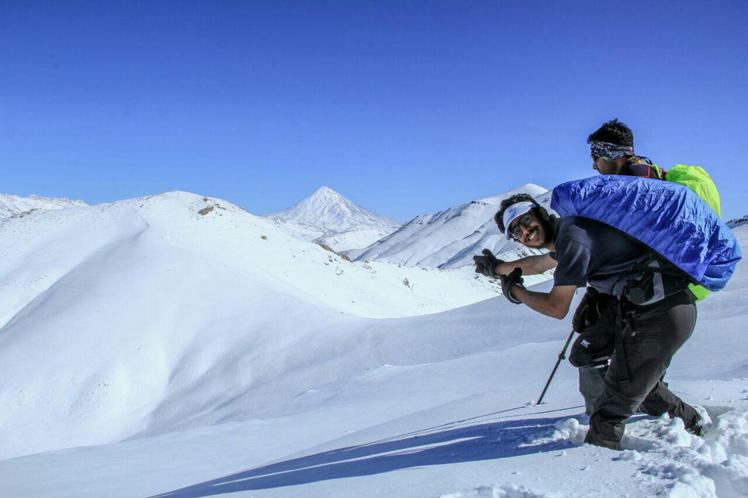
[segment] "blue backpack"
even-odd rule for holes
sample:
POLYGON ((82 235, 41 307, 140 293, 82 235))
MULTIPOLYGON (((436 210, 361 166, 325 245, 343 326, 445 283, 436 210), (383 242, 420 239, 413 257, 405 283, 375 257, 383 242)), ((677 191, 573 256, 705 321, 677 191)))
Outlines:
POLYGON ((739 245, 732 232, 716 213, 695 193, 688 187, 676 183, 636 177, 617 175, 601 175, 585 179, 563 183, 553 190, 551 208, 561 216, 578 216, 595 220, 613 227, 637 239, 689 275, 694 281, 712 291, 718 291, 724 287, 734 272, 736 264, 742 257, 739 245))

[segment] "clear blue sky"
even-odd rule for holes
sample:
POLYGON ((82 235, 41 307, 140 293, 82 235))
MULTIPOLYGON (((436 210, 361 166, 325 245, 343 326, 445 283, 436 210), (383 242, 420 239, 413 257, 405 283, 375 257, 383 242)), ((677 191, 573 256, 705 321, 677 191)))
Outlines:
POLYGON ((363 206, 399 221, 533 182, 547 187, 592 173, 585 137, 606 119, 618 117, 634 128, 637 150, 667 167, 679 162, 706 166, 721 190, 725 217, 748 214, 748 2, 742 1, 436 1, 141 1, 136 2, 0 0, 0 192, 72 197, 94 203, 178 189, 225 198, 258 215, 284 209, 324 184, 363 206))

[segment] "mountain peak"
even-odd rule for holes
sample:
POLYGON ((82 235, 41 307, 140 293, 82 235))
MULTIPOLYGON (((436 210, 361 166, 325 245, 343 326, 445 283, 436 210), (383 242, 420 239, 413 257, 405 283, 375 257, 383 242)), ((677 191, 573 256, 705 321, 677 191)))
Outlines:
POLYGON ((340 194, 331 188, 326 186, 322 186, 316 190, 312 195, 312 196, 323 195, 327 194, 328 195, 333 195, 342 197, 340 194))
POLYGON ((396 222, 380 216, 357 205, 334 190, 326 186, 322 186, 289 209, 269 216, 268 217, 277 221, 295 223, 314 227, 327 234, 334 233, 339 233, 355 229, 378 227, 395 227, 399 226, 396 222))
POLYGON ((327 186, 323 186, 285 212, 295 211, 296 215, 301 215, 305 218, 309 218, 304 222, 312 222, 324 212, 339 211, 347 214, 353 209, 358 208, 354 203, 327 186))
POLYGON ((351 202, 336 191, 326 186, 322 186, 315 191, 301 202, 312 202, 310 201, 329 203, 341 203, 343 204, 351 202))

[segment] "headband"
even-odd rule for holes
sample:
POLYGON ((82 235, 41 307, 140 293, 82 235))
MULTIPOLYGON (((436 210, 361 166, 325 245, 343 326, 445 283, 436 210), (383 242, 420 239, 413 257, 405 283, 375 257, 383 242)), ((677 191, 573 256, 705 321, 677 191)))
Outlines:
POLYGON ((596 160, 597 158, 604 157, 608 158, 610 160, 614 160, 621 157, 634 154, 634 148, 631 146, 626 146, 600 141, 593 141, 589 141, 591 149, 591 157, 596 160))
POLYGON ((522 201, 511 205, 506 208, 503 214, 503 219, 506 235, 507 233, 507 238, 511 238, 509 227, 512 221, 533 209, 538 204, 528 201, 522 201))

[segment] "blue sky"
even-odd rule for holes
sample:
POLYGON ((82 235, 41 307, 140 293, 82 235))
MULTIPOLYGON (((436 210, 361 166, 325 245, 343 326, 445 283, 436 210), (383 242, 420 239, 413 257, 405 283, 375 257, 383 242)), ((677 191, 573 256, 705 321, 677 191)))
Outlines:
POLYGON ((258 215, 284 209, 325 184, 364 207, 399 220, 502 192, 528 182, 550 187, 567 180, 592 175, 585 137, 604 121, 617 116, 634 128, 637 149, 666 168, 678 162, 706 166, 721 190, 725 218, 748 214, 748 167, 744 153, 748 127, 748 2, 647 1, 607 2, 503 1, 178 1, 98 2, 1 0, 0 9, 0 159, 2 192, 72 197, 94 203, 179 189, 225 198, 258 215))

